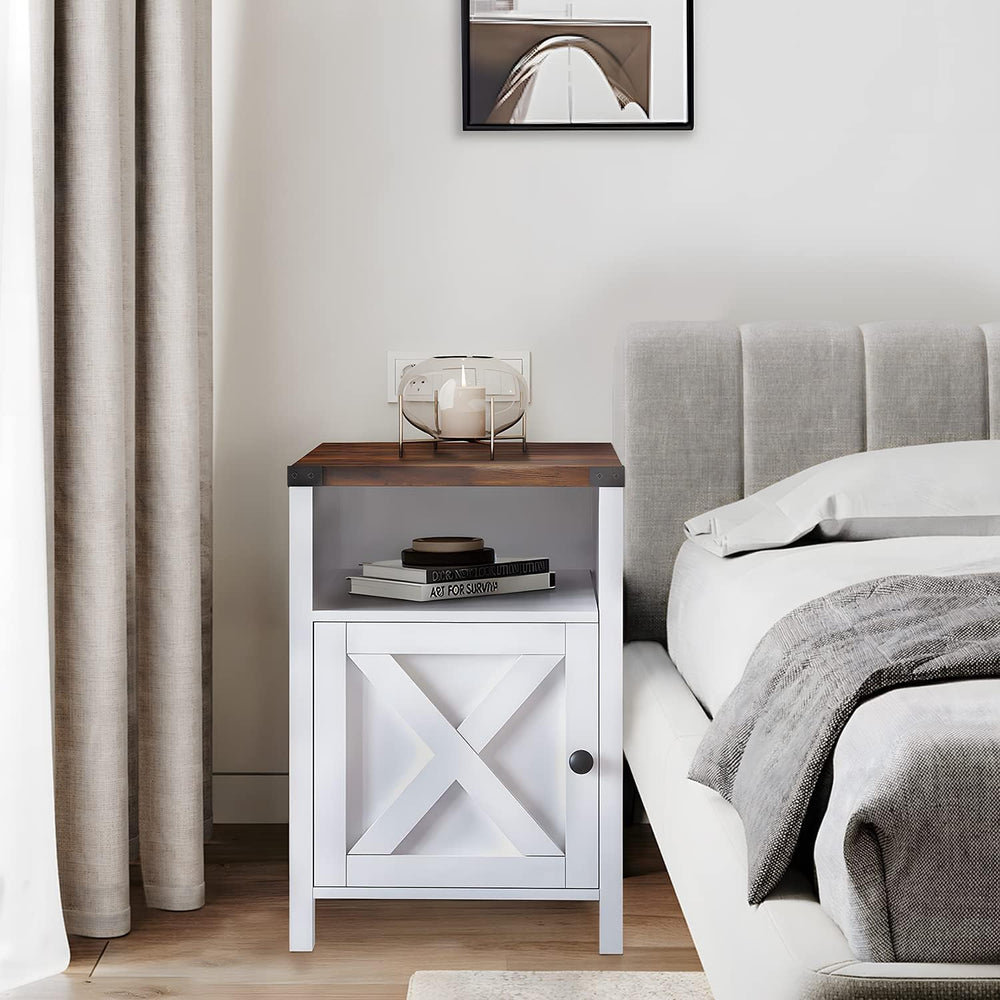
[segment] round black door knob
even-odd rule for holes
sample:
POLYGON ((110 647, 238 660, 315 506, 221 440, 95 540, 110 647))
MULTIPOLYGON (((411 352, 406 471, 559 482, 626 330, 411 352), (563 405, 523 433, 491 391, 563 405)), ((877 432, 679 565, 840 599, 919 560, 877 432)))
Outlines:
POLYGON ((569 758, 569 765, 572 771, 578 774, 585 774, 591 771, 594 765, 594 759, 590 752, 582 749, 573 752, 569 758))

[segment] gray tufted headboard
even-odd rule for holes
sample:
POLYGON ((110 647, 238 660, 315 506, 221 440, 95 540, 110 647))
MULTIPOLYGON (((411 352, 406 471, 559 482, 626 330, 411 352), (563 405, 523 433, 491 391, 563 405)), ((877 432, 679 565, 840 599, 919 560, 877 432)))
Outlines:
POLYGON ((624 417, 626 549, 625 560, 626 634, 629 639, 664 639, 669 578, 687 518, 748 494, 818 462, 857 451, 952 440, 1000 438, 1000 324, 969 326, 934 323, 882 323, 854 326, 826 323, 761 323, 741 326, 677 322, 636 326, 626 339, 624 417))

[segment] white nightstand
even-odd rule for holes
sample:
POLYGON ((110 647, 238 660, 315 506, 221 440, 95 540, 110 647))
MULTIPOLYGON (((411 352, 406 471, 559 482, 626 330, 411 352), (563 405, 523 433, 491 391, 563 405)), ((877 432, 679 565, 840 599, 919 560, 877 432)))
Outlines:
POLYGON ((307 951, 314 947, 314 901, 318 898, 599 899, 601 953, 622 952, 621 780, 622 518, 623 468, 610 445, 540 444, 500 447, 493 462, 481 446, 409 446, 402 460, 394 444, 323 444, 288 469, 290 549, 290 950, 307 951), (348 596, 344 577, 362 561, 391 557, 417 535, 480 534, 504 556, 548 556, 558 579, 555 591, 419 604, 348 596))

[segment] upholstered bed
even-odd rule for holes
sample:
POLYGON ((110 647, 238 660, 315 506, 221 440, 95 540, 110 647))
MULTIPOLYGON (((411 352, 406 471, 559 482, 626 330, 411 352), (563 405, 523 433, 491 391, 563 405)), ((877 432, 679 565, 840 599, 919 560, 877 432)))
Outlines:
POLYGON ((811 881, 794 869, 760 906, 748 905, 746 844, 739 816, 719 795, 686 777, 709 722, 707 714, 666 653, 667 602, 673 562, 682 542, 684 521, 823 461, 854 452, 936 442, 1000 438, 1000 327, 933 324, 759 324, 744 326, 675 323, 641 327, 631 332, 625 347, 624 433, 619 437, 626 459, 626 572, 625 751, 717 1000, 799 1000, 803 998, 1000 998, 1000 966, 858 961, 838 926, 819 905, 811 881))

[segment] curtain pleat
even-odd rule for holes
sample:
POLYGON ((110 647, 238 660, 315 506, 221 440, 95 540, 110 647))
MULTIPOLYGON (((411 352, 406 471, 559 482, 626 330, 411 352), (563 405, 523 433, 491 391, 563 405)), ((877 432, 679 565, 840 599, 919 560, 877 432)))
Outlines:
POLYGON ((126 307, 124 293, 132 266, 123 243, 122 159, 131 157, 131 137, 121 130, 121 94, 129 92, 135 52, 122 39, 123 4, 65 0, 56 5, 55 46, 55 511, 55 765, 60 878, 68 932, 114 937, 129 931, 128 836, 128 710, 125 340, 126 307))
MULTIPOLYGON (((136 287, 134 262, 136 250, 135 69, 120 78, 118 110, 121 134, 125 139, 121 149, 120 177, 122 206, 121 223, 122 256, 124 261, 122 294, 123 310, 124 394, 124 422, 123 451, 125 459, 126 625, 127 660, 129 858, 131 863, 139 860, 139 803, 137 666, 138 660, 135 523, 135 407, 136 287)), ((118 49, 123 55, 134 52, 136 35, 135 0, 125 0, 120 6, 118 49)))
POLYGON ((211 336, 209 74, 210 6, 202 0, 55 0, 55 171, 53 393, 56 795, 60 875, 67 928, 71 933, 112 937, 129 931, 129 859, 138 851, 147 904, 180 911, 204 904, 203 837, 210 824, 210 700, 203 691, 210 684, 211 336))
POLYGON ((147 903, 167 909, 189 909, 203 905, 203 827, 200 419, 198 311, 197 178, 194 153, 197 121, 194 63, 196 45, 194 4, 167 0, 140 0, 138 7, 137 137, 138 143, 136 290, 136 552, 137 566, 140 850, 147 903))
POLYGON ((198 300, 200 463, 202 702, 203 834, 206 840, 212 836, 212 659, 213 591, 212 562, 213 384, 212 149, 212 88, 211 31, 212 12, 210 2, 195 3, 194 14, 195 137, 194 152, 195 157, 198 300))

